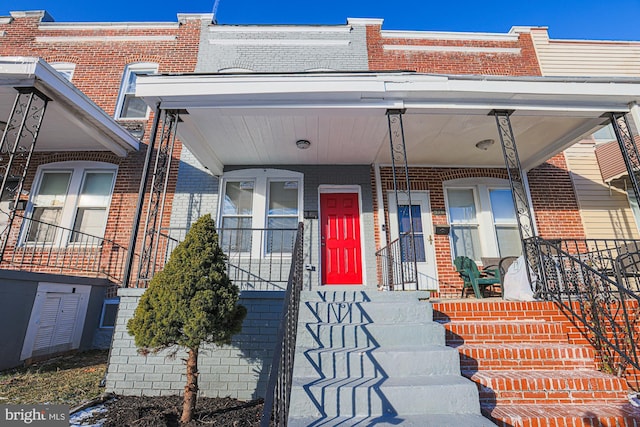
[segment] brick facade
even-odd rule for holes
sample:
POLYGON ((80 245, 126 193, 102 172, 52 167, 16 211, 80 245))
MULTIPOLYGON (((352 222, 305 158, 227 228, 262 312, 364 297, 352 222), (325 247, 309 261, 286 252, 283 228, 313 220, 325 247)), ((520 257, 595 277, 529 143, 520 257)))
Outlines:
MULTIPOLYGON (((531 36, 528 32, 502 34, 447 33, 383 31, 380 25, 367 25, 367 42, 370 70, 408 70, 423 73, 466 75, 542 76, 531 36)), ((528 172, 528 178, 539 235, 543 237, 585 238, 578 206, 565 159, 562 153, 528 172)), ((412 190, 430 190, 431 210, 444 210, 443 181, 463 177, 507 178, 505 169, 480 169, 410 168, 412 190)), ((434 240, 440 290, 440 296, 459 296, 462 283, 452 264, 451 250, 448 236, 435 235, 434 240)), ((383 168, 381 172, 383 191, 392 189, 390 169, 383 168)), ((446 224, 446 216, 433 215, 433 224, 446 224)), ((380 230, 380 220, 376 212, 376 230, 380 230)), ((380 246, 380 236, 376 235, 376 245, 380 246)), ((389 215, 385 199, 385 212, 389 215)))
POLYGON ((529 33, 477 36, 472 33, 441 33, 419 32, 411 33, 382 31, 380 25, 367 25, 367 44, 370 70, 378 71, 385 70, 409 70, 423 73, 450 74, 498 75, 509 76, 539 76, 541 73, 533 43, 529 33))
MULTIPOLYGON (((161 24, 132 23, 112 24, 87 23, 77 24, 50 22, 51 18, 44 12, 15 12, 6 24, 0 24, 0 56, 29 56, 40 57, 49 62, 67 62, 75 64, 72 83, 110 115, 114 115, 124 71, 128 64, 138 62, 152 62, 158 64, 158 72, 163 73, 191 72, 195 69, 201 30, 206 15, 181 16, 180 22, 161 24)), ((151 112, 148 120, 120 120, 125 128, 145 128, 141 151, 129 153, 126 158, 119 158, 108 152, 83 152, 47 154, 38 152, 28 173, 25 189, 30 190, 37 166, 52 162, 72 160, 87 160, 104 161, 118 165, 118 172, 111 202, 105 238, 111 239, 124 248, 128 247, 140 179, 154 114, 151 112)), ((171 212, 171 204, 177 177, 181 146, 179 142, 174 149, 165 212, 171 212)), ((105 265, 106 270, 122 269, 123 265, 105 265)), ((35 271, 48 271, 46 267, 30 266, 35 271)), ((169 226, 169 215, 165 215, 163 225, 169 226)))

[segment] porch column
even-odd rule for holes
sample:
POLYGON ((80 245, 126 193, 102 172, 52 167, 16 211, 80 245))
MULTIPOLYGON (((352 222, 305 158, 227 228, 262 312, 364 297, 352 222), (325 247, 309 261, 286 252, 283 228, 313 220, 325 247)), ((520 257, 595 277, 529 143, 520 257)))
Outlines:
POLYGON ((610 119, 620 148, 621 154, 625 164, 636 200, 640 200, 640 155, 636 146, 629 122, 625 113, 610 113, 610 119))
POLYGON ((524 184, 525 180, 518 154, 515 139, 510 121, 510 116, 513 111, 499 110, 494 110, 489 114, 495 116, 507 172, 508 176, 514 204, 523 253, 530 266, 534 265, 536 258, 533 248, 529 245, 525 245, 525 239, 534 237, 533 213, 526 192, 524 184))
MULTIPOLYGON (((392 266, 399 266, 402 290, 405 290, 405 284, 415 283, 415 289, 418 290, 418 281, 415 238, 413 226, 412 205, 409 172, 402 117, 405 111, 404 109, 389 109, 387 112, 391 154, 394 193, 397 210, 399 238, 398 240, 400 260, 389 260, 389 268, 395 268, 392 266), (399 194, 404 195, 408 205, 409 230, 402 233, 402 219, 399 211, 400 203, 399 194)), ((394 253, 390 249, 389 254, 394 253)), ((391 283, 392 288, 396 285, 391 283)))
POLYGON ((3 260, 9 237, 16 214, 16 208, 22 192, 25 179, 35 147, 49 99, 34 88, 19 88, 9 117, 0 141, 0 174, 2 180, 0 184, 0 193, 6 189, 13 196, 13 204, 7 214, 8 218, 6 229, 1 231, 0 261, 3 260), (10 177, 19 179, 15 188, 7 188, 7 182, 10 177))
MULTIPOLYGON (((163 114, 162 125, 159 142, 156 148, 156 154, 152 177, 150 192, 143 232, 142 246, 136 282, 136 287, 147 287, 159 264, 164 265, 164 255, 160 252, 160 259, 158 259, 162 226, 167 189, 177 128, 179 120, 179 112, 175 110, 162 110, 159 114, 163 114)), ((149 151, 155 148, 150 146, 149 151)))

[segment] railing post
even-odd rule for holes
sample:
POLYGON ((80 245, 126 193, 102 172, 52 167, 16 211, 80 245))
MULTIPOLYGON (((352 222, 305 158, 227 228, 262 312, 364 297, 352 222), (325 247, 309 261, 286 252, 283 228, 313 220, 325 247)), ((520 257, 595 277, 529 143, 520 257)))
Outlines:
POLYGON ((639 182, 640 170, 640 155, 632 134, 630 126, 625 113, 610 113, 610 119, 620 148, 621 154, 625 164, 636 200, 640 201, 640 186, 639 182))
POLYGON ((4 259, 5 252, 15 217, 15 211, 22 192, 25 179, 35 147, 49 99, 34 88, 18 89, 12 109, 0 142, 0 162, 4 156, 8 156, 7 161, 0 166, 0 172, 2 179, 0 186, 0 194, 4 191, 17 159, 21 157, 25 159, 19 174, 19 178, 16 188, 7 190, 13 192, 13 205, 10 210, 6 227, 2 234, 2 240, 0 248, 0 262, 4 259))
MULTIPOLYGON (((511 190, 521 242, 523 254, 528 265, 537 271, 538 264, 534 246, 526 243, 526 239, 533 238, 534 234, 533 214, 525 188, 524 184, 525 180, 518 154, 514 135, 510 120, 510 116, 513 111, 503 110, 494 110, 489 114, 495 117, 511 190)), ((529 268, 527 269, 529 281, 533 286, 532 279, 529 268)))
MULTIPOLYGON (((387 113, 392 164, 393 184, 398 220, 398 232, 400 240, 400 278, 403 291, 405 288, 405 284, 415 282, 416 290, 418 289, 418 279, 414 230, 408 161, 406 150, 402 117, 405 111, 404 109, 388 109, 387 113), (399 194, 403 194, 406 198, 408 207, 409 229, 406 235, 409 239, 409 247, 405 248, 402 241, 403 236, 402 229, 402 219, 400 215, 400 201, 399 194), (406 275, 403 267, 404 263, 409 264, 407 273, 406 275), (410 249, 408 255, 406 249, 410 249)), ((394 290, 393 287, 389 290, 394 290)))

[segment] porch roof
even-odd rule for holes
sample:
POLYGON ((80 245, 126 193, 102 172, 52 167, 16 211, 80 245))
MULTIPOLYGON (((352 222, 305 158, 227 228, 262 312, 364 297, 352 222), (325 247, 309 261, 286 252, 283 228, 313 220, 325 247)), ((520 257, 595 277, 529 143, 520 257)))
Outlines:
POLYGON ((42 59, 30 57, 0 57, 0 121, 6 122, 10 115, 19 88, 35 88, 50 99, 46 109, 36 145, 36 151, 83 151, 92 150, 101 151, 108 150, 120 156, 125 156, 128 151, 139 150, 139 141, 113 119, 76 87, 42 59))
POLYGON ((141 76, 137 83, 136 95, 143 97, 149 105, 167 109, 187 110, 178 126, 178 135, 187 147, 215 174, 221 173, 224 165, 333 164, 391 163, 386 109, 405 109, 404 129, 408 161, 413 165, 476 167, 504 167, 495 118, 488 114, 493 110, 513 110, 511 121, 522 165, 526 169, 536 166, 602 126, 608 119, 602 115, 609 112, 628 112, 633 104, 640 101, 640 79, 632 78, 621 79, 471 76, 433 75, 408 72, 325 73, 265 74, 193 74, 141 76), (497 142, 485 150, 476 149, 475 143, 491 138, 497 142), (312 142, 307 150, 297 149, 295 142, 301 138, 312 142))

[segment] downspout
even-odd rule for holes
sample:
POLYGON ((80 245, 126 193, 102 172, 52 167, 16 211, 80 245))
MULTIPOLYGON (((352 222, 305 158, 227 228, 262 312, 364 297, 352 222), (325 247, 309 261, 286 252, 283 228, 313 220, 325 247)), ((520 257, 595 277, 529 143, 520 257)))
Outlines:
POLYGON ((149 173, 149 167, 153 150, 155 146, 156 138, 160 117, 160 101, 156 105, 152 128, 142 173, 138 196, 137 207, 134 216, 132 232, 129 244, 129 250, 123 273, 123 278, 121 287, 127 287, 130 279, 133 260, 135 253, 135 248, 139 226, 140 219, 143 207, 145 190, 148 183, 149 173))

